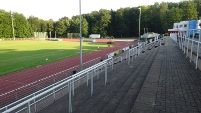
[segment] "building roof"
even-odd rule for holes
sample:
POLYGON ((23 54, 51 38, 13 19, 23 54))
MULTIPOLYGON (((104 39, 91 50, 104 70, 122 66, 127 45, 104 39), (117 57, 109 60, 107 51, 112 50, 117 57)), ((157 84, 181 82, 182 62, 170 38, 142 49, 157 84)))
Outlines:
POLYGON ((168 29, 168 33, 178 33, 179 31, 179 29, 168 29))

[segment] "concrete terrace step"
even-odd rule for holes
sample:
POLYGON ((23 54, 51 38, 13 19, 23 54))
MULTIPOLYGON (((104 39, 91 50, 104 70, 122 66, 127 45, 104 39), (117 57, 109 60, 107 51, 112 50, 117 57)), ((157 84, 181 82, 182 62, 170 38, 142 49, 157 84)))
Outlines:
MULTIPOLYGON (((158 47, 157 49, 154 49, 151 53, 151 54, 144 64, 142 64, 143 66, 144 67, 140 70, 138 75, 136 79, 134 80, 136 81, 132 81, 131 79, 128 79, 128 81, 125 83, 131 83, 130 86, 130 87, 126 94, 122 100, 119 104, 116 110, 115 109, 115 113, 128 113, 130 112, 133 105, 134 104, 137 97, 147 76, 147 75, 154 60, 157 52, 158 51, 158 47), (128 82, 129 80, 131 81, 129 82, 128 82)), ((132 73, 131 77, 138 74, 135 72, 133 73, 132 73)))
MULTIPOLYGON (((144 68, 144 66, 149 59, 150 59, 150 55, 147 55, 145 59, 138 65, 135 65, 138 67, 134 68, 125 68, 127 69, 121 68, 122 72, 118 74, 119 76, 119 77, 116 81, 111 83, 109 87, 110 87, 109 92, 105 91, 105 90, 102 92, 100 93, 104 94, 104 97, 98 101, 96 101, 96 105, 92 104, 94 103, 90 104, 93 105, 85 109, 80 112, 80 111, 77 112, 82 113, 98 113, 102 112, 103 113, 107 112, 110 113, 115 112, 118 107, 119 109, 119 104, 123 102, 124 102, 124 98, 127 93, 135 80, 136 80, 144 68)), ((96 96, 95 99, 97 99, 96 96)), ((115 69, 114 72, 116 71, 115 69)), ((126 63, 125 65, 127 65, 126 63)), ((107 85, 106 87, 108 87, 107 85)), ((126 101, 128 101, 127 99, 126 101)))
POLYGON ((163 57, 165 56, 161 55, 164 53, 163 49, 160 49, 165 47, 163 46, 161 46, 158 51, 154 60, 151 67, 150 68, 149 72, 148 72, 146 80, 145 80, 141 89, 136 100, 132 109, 130 113, 153 113, 154 109, 155 101, 155 96, 157 91, 158 81, 160 73, 160 69, 163 57))
MULTIPOLYGON (((133 62, 128 65, 128 62, 124 60, 122 63, 118 63, 114 66, 114 70, 108 70, 108 81, 107 85, 104 85, 104 76, 100 76, 99 80, 94 81, 94 90, 93 97, 90 96, 90 85, 87 89, 86 84, 85 84, 75 90, 75 95, 73 98, 73 113, 201 113, 201 75, 201 70, 195 69, 193 63, 190 63, 183 53, 169 37, 164 38, 165 45, 158 48, 153 48, 153 49, 142 54, 138 57, 133 62)), ((64 113, 68 112, 68 94, 66 96, 55 102, 51 105, 40 112, 41 113, 64 113)))
MULTIPOLYGON (((86 84, 80 87, 75 90, 75 95, 73 98, 73 113, 95 113, 104 112, 102 113, 109 112, 122 112, 122 107, 125 112, 130 112, 131 109, 139 92, 148 72, 151 65, 154 59, 158 49, 156 48, 143 54, 142 54, 133 61, 129 66, 126 61, 124 61, 115 65, 113 70, 109 70, 108 75, 108 81, 107 85, 104 85, 104 75, 100 76, 99 80, 95 81, 94 82, 94 92, 92 98, 90 95, 90 86, 87 88, 86 84)), ((67 95, 62 98, 40 112, 41 113, 56 113, 54 112, 60 113, 67 112, 68 110, 68 95, 67 95)))

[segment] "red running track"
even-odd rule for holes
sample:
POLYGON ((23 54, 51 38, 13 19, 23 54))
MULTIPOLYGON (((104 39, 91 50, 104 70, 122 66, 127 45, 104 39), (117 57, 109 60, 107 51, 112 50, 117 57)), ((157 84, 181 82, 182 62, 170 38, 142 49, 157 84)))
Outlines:
MULTIPOLYGON (((80 61, 80 56, 76 56, 74 57, 73 57, 65 59, 55 62, 44 65, 19 72, 18 72, 1 77, 0 78, 0 95, 1 95, 12 90, 16 89, 25 85, 36 81, 46 77, 62 71, 75 66, 79 65, 80 61)), ((115 41, 116 45, 115 47, 110 47, 102 50, 91 52, 92 53, 83 54, 83 62, 86 62, 96 58, 101 57, 101 59, 105 59, 105 57, 107 54, 123 48, 132 44, 136 44, 136 42, 116 42, 115 41)))

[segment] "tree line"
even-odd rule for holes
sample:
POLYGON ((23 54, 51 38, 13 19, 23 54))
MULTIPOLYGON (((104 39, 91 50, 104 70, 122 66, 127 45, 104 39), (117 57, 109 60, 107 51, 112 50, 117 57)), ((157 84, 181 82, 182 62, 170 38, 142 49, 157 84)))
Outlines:
MULTIPOLYGON (((100 9, 99 11, 94 11, 88 14, 82 14, 82 31, 83 37, 87 37, 91 34, 101 34, 101 37, 118 37, 116 38, 125 37, 138 37, 139 27, 139 14, 140 12, 139 7, 128 7, 126 8, 121 8, 115 11, 113 10, 100 9)), ((55 32, 57 37, 66 38, 68 37, 67 33, 79 33, 80 27, 80 22, 79 24, 80 19, 79 15, 71 17, 73 18, 63 17, 57 21, 51 20, 53 19, 45 20, 41 19, 37 17, 31 16, 27 18, 22 14, 15 12, 11 13, 0 9, 0 38, 9 38, 13 37, 12 30, 12 16, 13 18, 13 23, 15 31, 15 38, 22 38, 33 37, 33 32, 47 32, 49 36, 51 31, 52 36, 55 36, 55 32)), ((140 27, 141 25, 140 33, 142 34, 146 32, 166 33, 168 29, 173 27, 173 23, 182 21, 186 20, 199 19, 201 16, 201 0, 191 0, 189 1, 184 1, 176 3, 168 2, 157 3, 157 2, 153 5, 144 6, 140 6, 141 10, 141 22, 140 27)))

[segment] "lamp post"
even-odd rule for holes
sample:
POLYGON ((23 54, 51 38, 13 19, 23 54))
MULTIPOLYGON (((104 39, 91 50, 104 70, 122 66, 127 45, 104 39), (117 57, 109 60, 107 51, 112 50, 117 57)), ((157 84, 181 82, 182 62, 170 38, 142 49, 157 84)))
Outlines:
POLYGON ((141 14, 141 8, 137 8, 139 9, 139 36, 138 43, 140 39, 140 26, 141 14))
POLYGON ((79 0, 79 4, 80 16, 80 70, 84 69, 83 68, 82 63, 82 23, 81 10, 81 0, 79 0))
POLYGON ((14 21, 13 16, 12 10, 11 12, 10 10, 12 24, 12 28, 13 40, 15 40, 15 34, 14 29, 15 31, 14 26, 13 19, 14 21))
POLYGON ((56 29, 55 31, 55 39, 56 37, 56 29))

